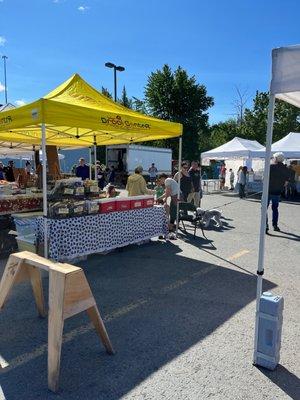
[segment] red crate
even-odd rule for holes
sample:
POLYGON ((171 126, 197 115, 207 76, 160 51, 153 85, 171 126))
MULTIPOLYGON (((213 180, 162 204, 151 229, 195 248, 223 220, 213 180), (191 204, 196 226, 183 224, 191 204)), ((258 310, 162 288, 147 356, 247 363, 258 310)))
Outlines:
POLYGON ((130 204, 131 209, 137 209, 144 208, 144 196, 134 196, 136 197, 131 197, 130 204))
POLYGON ((152 196, 145 196, 143 200, 143 206, 146 208, 155 206, 154 205, 154 197, 152 196))
POLYGON ((99 201, 99 212, 102 213, 107 213, 111 212, 116 211, 116 201, 113 199, 103 199, 99 201))
POLYGON ((116 207, 116 211, 123 211, 130 210, 131 206, 131 200, 129 199, 124 198, 120 198, 115 200, 116 207))

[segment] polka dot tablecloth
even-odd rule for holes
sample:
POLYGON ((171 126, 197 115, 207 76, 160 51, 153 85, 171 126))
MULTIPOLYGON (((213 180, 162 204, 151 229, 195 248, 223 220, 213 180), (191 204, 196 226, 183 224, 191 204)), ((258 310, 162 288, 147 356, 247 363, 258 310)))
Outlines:
MULTIPOLYGON (((61 261, 66 261, 92 254, 104 252, 131 244, 138 243, 160 235, 166 235, 168 231, 166 213, 164 207, 155 207, 103 214, 91 215, 66 219, 48 219, 49 257, 54 260, 61 261)), ((37 222, 38 237, 42 241, 44 229, 42 217, 38 217, 37 222)))

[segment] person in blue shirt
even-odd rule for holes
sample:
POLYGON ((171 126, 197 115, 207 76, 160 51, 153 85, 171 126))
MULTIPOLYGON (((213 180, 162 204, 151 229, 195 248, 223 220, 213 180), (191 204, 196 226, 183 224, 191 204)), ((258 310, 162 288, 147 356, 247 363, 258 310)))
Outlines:
POLYGON ((89 166, 85 164, 85 160, 84 158, 80 158, 79 160, 79 164, 76 168, 76 169, 75 173, 77 177, 79 177, 83 180, 89 179, 89 166))

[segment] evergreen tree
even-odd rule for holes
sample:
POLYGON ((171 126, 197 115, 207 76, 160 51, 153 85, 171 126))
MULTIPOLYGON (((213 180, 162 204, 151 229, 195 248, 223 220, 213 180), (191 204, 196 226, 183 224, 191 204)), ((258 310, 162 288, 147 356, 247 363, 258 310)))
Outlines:
POLYGON ((102 86, 101 91, 102 94, 110 99, 112 99, 112 95, 108 90, 108 89, 102 86))
POLYGON ((128 98, 125 86, 123 86, 122 95, 120 101, 119 99, 119 103, 126 107, 130 109, 132 109, 132 100, 128 98))

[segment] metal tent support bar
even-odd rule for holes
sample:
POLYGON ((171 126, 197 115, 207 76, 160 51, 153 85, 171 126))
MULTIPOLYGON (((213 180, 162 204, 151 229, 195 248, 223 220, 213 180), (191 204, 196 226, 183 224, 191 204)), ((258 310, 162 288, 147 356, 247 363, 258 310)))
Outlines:
POLYGON ((48 259, 48 239, 47 218, 47 163, 46 158, 47 160, 46 153, 46 128, 45 123, 42 123, 41 127, 42 135, 42 177, 43 199, 43 213, 44 219, 43 217, 44 223, 44 257, 48 259))
POLYGON ((93 148, 89 147, 89 178, 91 181, 92 177, 92 149, 93 148))
POLYGON ((180 191, 181 172, 182 154, 182 137, 183 136, 179 137, 179 148, 178 167, 178 188, 177 199, 177 203, 176 222, 176 236, 178 236, 179 220, 179 210, 180 192, 180 191))
POLYGON ((274 115, 275 101, 275 95, 270 94, 268 114, 267 134, 266 141, 265 166, 264 170, 263 185, 263 190, 261 208, 260 236, 259 245, 258 263, 257 274, 257 283, 256 306, 255 332, 254 345, 254 350, 253 363, 256 364, 257 358, 258 333, 259 317, 259 307, 260 299, 262 292, 262 288, 264 265, 265 243, 266 219, 267 214, 268 196, 269 185, 270 165, 271 151, 273 128, 274 115))

